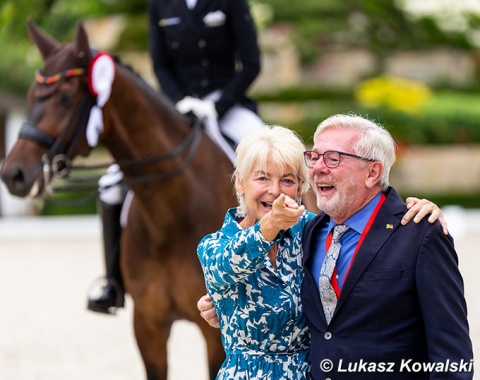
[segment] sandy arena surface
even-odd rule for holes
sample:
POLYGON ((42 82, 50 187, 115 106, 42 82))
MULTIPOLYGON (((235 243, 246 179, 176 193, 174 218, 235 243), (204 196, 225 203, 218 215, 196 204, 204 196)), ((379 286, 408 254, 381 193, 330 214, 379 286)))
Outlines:
MULTIPOLYGON (((86 297, 93 280, 102 274, 103 267, 100 236, 100 222, 96 216, 80 217, 0 218, 0 380, 141 380, 145 378, 141 360, 133 334, 131 312, 133 304, 128 297, 126 307, 115 316, 107 316, 86 311, 86 297)), ((465 211, 453 208, 444 209, 452 234, 455 238, 466 289, 471 333, 477 358, 480 353, 480 301, 478 295, 480 287, 480 211, 465 211)), ((204 342, 196 326, 187 322, 176 322, 169 343, 169 380, 207 380, 207 374, 204 342)), ((476 363, 476 372, 480 372, 480 365, 476 363)))

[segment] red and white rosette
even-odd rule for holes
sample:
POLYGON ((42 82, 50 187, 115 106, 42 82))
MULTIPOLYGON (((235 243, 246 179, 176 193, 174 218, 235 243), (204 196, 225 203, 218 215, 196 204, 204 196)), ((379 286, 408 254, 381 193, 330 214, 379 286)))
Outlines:
POLYGON ((88 77, 90 92, 95 96, 97 101, 91 110, 86 130, 87 141, 91 147, 95 147, 97 145, 99 136, 103 129, 103 119, 102 108, 109 99, 115 75, 115 64, 111 55, 105 52, 101 52, 94 57, 90 64, 88 77))

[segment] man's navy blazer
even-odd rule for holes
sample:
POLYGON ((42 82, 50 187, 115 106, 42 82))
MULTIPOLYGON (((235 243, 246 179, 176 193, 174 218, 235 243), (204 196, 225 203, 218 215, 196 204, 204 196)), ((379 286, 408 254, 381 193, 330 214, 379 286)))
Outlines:
POLYGON ((313 379, 422 379, 473 379, 473 357, 462 278, 458 268, 458 260, 451 236, 445 236, 438 221, 431 225, 425 218, 418 224, 411 222, 404 226, 399 223, 407 210, 405 204, 393 188, 386 190, 386 198, 356 256, 343 286, 331 323, 327 326, 318 290, 310 270, 312 254, 315 250, 315 237, 320 227, 330 220, 324 212, 317 215, 305 228, 303 244, 305 273, 301 292, 302 302, 312 336, 311 354, 313 379))

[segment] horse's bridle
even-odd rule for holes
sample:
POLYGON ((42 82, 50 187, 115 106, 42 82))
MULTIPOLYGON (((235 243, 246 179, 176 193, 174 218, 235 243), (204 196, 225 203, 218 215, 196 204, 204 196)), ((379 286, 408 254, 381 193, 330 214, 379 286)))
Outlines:
MULTIPOLYGON (((88 91, 84 97, 81 105, 77 110, 76 115, 69 124, 56 139, 40 129, 31 120, 23 123, 19 133, 19 138, 30 140, 48 150, 42 159, 45 183, 46 189, 54 177, 66 178, 72 169, 95 170, 106 168, 115 163, 123 168, 136 165, 153 163, 177 157, 188 148, 180 165, 170 171, 121 180, 128 185, 133 185, 168 179, 181 173, 188 165, 192 159, 200 140, 201 122, 196 118, 191 129, 182 141, 170 151, 164 154, 145 158, 122 160, 102 164, 87 166, 73 166, 70 160, 79 139, 80 134, 88 122, 89 113, 97 99, 88 91), (72 134, 70 140, 66 142, 68 134, 72 134)), ((86 75, 86 70, 79 68, 67 70, 49 77, 42 76, 38 71, 35 78, 37 83, 49 85, 69 77, 86 75)), ((97 185, 82 186, 76 185, 50 188, 51 191, 61 191, 97 189, 97 185)))
POLYGON ((56 139, 53 138, 47 133, 38 128, 33 122, 27 121, 22 124, 19 134, 19 138, 27 139, 34 142, 47 149, 47 153, 43 156, 42 160, 44 167, 44 174, 48 179, 47 184, 55 176, 60 177, 64 177, 68 175, 68 167, 71 167, 70 159, 78 142, 80 134, 88 121, 89 111, 95 103, 95 99, 91 94, 87 93, 82 99, 80 107, 77 109, 76 114, 68 125, 56 139), (72 138, 66 140, 70 134, 72 138))
MULTIPOLYGON (((83 98, 80 107, 77 109, 75 117, 72 118, 69 124, 56 139, 52 138, 49 134, 39 128, 31 121, 25 121, 22 125, 18 137, 32 141, 47 149, 47 153, 43 156, 42 161, 44 165, 44 175, 46 176, 46 183, 49 183, 54 174, 60 177, 66 176, 68 173, 64 171, 70 164, 69 160, 78 142, 78 137, 88 121, 89 112, 95 103, 95 97, 88 91, 83 98), (67 137, 71 134, 71 138, 67 142, 67 137), (63 160, 64 164, 60 164, 63 160)), ((86 70, 82 68, 74 68, 47 77, 37 71, 35 77, 37 83, 43 85, 51 85, 69 77, 86 75, 86 70)))

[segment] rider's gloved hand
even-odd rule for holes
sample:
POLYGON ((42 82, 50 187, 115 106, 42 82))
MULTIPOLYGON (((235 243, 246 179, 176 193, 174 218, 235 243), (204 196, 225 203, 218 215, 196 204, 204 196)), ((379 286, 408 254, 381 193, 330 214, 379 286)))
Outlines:
POLYGON ((214 102, 210 100, 203 100, 187 96, 175 104, 176 109, 181 113, 185 114, 191 112, 195 114, 198 118, 203 119, 209 119, 218 117, 214 102))

